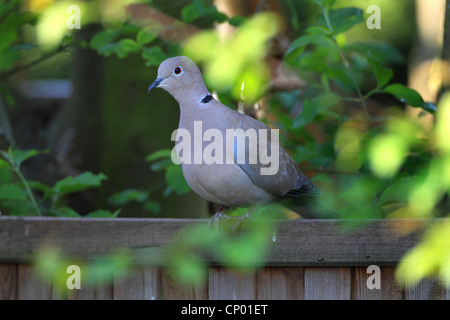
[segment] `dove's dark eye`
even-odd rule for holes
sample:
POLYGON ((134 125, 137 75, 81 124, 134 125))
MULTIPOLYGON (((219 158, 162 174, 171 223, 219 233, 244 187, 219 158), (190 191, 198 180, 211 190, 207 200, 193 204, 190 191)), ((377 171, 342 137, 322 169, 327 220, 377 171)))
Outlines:
POLYGON ((177 75, 181 74, 182 70, 182 68, 181 67, 177 67, 174 69, 174 73, 177 75))

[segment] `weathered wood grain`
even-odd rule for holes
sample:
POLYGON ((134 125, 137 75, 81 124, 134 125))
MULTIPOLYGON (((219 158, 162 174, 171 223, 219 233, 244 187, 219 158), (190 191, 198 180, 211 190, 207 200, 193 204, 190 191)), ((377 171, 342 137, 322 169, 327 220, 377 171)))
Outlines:
MULTIPOLYGON (((3 240, 0 244, 0 262, 29 262, 38 248, 44 245, 52 245, 62 249, 69 256, 85 258, 109 252, 118 247, 127 248, 132 254, 134 263, 159 264, 165 254, 164 246, 172 241, 180 230, 195 223, 207 223, 204 220, 170 219, 135 219, 131 218, 111 219, 12 217, 0 217, 0 233, 3 240)), ((343 222, 338 220, 290 220, 280 223, 276 230, 277 238, 272 243, 266 263, 273 266, 353 266, 373 264, 382 265, 395 265, 407 251, 416 244, 421 233, 428 220, 393 219, 368 221, 365 227, 349 231, 343 227, 343 222)))
POLYGON ((18 285, 17 287, 18 279, 18 265, 13 263, 7 264, 0 264, 0 300, 14 300, 18 298, 18 285))
POLYGON ((183 284, 175 280, 171 274, 166 271, 162 271, 162 299, 167 300, 208 300, 208 288, 207 284, 189 285, 191 284, 183 284))
POLYGON ((257 299, 262 300, 300 300, 304 299, 304 276, 303 267, 266 267, 259 271, 256 276, 256 289, 257 299))
POLYGON ((351 267, 304 267, 304 296, 305 300, 350 300, 351 296, 351 267))
POLYGON ((395 267, 380 267, 380 289, 375 288, 369 289, 367 282, 372 273, 367 273, 367 266, 363 267, 355 267, 353 275, 353 283, 352 300, 403 300, 403 291, 400 285, 396 282, 395 275, 395 267))
POLYGON ((112 285, 83 285, 82 283, 81 289, 74 289, 69 291, 68 295, 68 299, 73 300, 112 300, 113 296, 112 291, 112 285))
POLYGON ((211 267, 209 271, 209 300, 252 300, 256 299, 255 284, 255 273, 252 271, 244 272, 240 272, 218 267, 211 267))
POLYGON ((56 290, 52 284, 47 282, 38 276, 32 266, 28 264, 18 264, 18 300, 58 300, 62 298, 61 293, 56 290))
POLYGON ((405 300, 447 300, 446 293, 446 288, 444 283, 439 280, 431 278, 425 278, 417 284, 406 288, 405 291, 405 300))
POLYGON ((139 268, 134 268, 130 271, 130 275, 125 277, 115 278, 113 285, 113 300, 153 300, 160 299, 161 293, 161 278, 158 268, 145 268, 141 267, 139 268))

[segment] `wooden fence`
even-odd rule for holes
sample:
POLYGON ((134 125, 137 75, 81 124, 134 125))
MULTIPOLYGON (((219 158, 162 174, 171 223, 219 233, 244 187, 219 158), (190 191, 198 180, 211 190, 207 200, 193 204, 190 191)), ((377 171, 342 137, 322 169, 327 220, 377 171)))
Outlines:
POLYGON ((252 272, 240 273, 215 265, 210 266, 207 284, 196 287, 179 285, 169 277, 162 266, 141 266, 142 251, 150 248, 164 254, 165 245, 169 244, 177 232, 182 228, 199 222, 199 220, 165 219, 88 219, 64 218, 0 217, 0 299, 62 299, 56 287, 39 278, 30 263, 36 251, 44 244, 50 244, 62 249, 66 255, 83 259, 106 253, 117 247, 124 247, 130 250, 134 264, 133 271, 129 277, 114 280, 112 284, 91 287, 83 286, 81 290, 70 290, 69 299, 342 299, 450 299, 450 290, 435 279, 426 279, 413 287, 403 288, 395 281, 395 266, 404 254, 417 243, 427 221, 403 219, 366 221, 366 225, 351 232, 342 228, 342 220, 289 220, 277 226, 276 235, 265 267, 252 272), (369 265, 378 265, 381 271, 381 289, 369 289, 366 283, 370 274, 366 272, 369 265))

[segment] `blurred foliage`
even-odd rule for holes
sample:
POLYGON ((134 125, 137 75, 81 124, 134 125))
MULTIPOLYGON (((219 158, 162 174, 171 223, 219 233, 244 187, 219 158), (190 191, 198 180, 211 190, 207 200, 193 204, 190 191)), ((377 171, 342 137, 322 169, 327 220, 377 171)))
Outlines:
POLYGON ((267 53, 267 41, 275 35, 279 29, 277 20, 274 14, 268 13, 261 13, 243 22, 238 31, 228 38, 222 39, 217 30, 205 31, 200 32, 189 39, 184 48, 185 54, 197 62, 203 62, 205 67, 203 74, 206 82, 218 92, 229 91, 234 99, 247 101, 252 103, 262 96, 264 87, 268 84, 270 73, 269 68, 264 60, 267 53))
MULTIPOLYGON (((72 209, 64 205, 64 196, 77 192, 79 192, 100 186, 102 181, 108 178, 102 173, 97 175, 87 172, 81 174, 74 177, 70 176, 62 179, 56 182, 53 187, 47 185, 40 181, 27 180, 20 169, 23 162, 47 151, 27 150, 23 150, 15 149, 11 146, 7 151, 0 150, 0 208, 4 214, 16 216, 31 215, 43 216, 80 217, 80 215, 72 209), (36 200, 35 193, 40 195, 39 201, 36 200)), ((96 210, 85 215, 88 217, 115 217, 119 214, 120 210, 112 212, 105 210, 96 210)))
POLYGON ((52 284, 55 291, 55 295, 65 299, 70 298, 70 293, 74 291, 69 289, 67 283, 70 279, 71 273, 68 267, 74 265, 79 267, 80 283, 82 289, 89 287, 107 285, 113 282, 126 277, 130 274, 132 267, 129 252, 122 249, 115 250, 108 254, 95 257, 89 260, 75 260, 57 248, 47 246, 41 248, 36 253, 33 264, 36 273, 39 277, 52 284))
MULTIPOLYGON (((400 19, 383 19, 392 26, 371 37, 356 34, 368 34, 364 9, 342 5, 346 1, 312 0, 301 4, 312 6, 318 15, 308 18, 308 25, 303 28, 298 1, 287 1, 291 27, 299 36, 291 41, 282 59, 285 67, 307 83, 306 89, 269 91, 270 71, 265 59, 269 52, 268 41, 280 32, 280 17, 273 13, 261 12, 248 17, 227 17, 207 0, 192 0, 181 9, 180 16, 183 22, 204 27, 181 47, 160 38, 161 30, 152 26, 140 27, 127 20, 126 7, 134 0, 81 2, 82 26, 92 23, 100 23, 103 29, 93 35, 77 38, 61 21, 67 19, 67 1, 31 0, 25 8, 22 1, 14 0, 0 4, 0 79, 8 78, 15 70, 16 64, 29 49, 38 47, 41 53, 51 55, 76 46, 93 50, 105 58, 139 56, 147 67, 159 65, 165 58, 183 53, 190 56, 204 67, 205 80, 209 88, 217 90, 219 98, 227 104, 263 102, 265 106, 263 120, 280 129, 282 143, 304 170, 315 174, 313 180, 322 191, 325 204, 353 223, 371 218, 424 218, 449 217, 448 197, 450 189, 450 139, 450 94, 444 95, 439 104, 423 100, 419 93, 398 82, 394 69, 405 62, 402 53, 386 41, 379 41, 380 34, 393 29, 392 22, 400 19), (436 116, 436 125, 431 129, 423 126, 421 120, 405 114, 405 104, 436 116), (235 26, 236 32, 223 38, 211 27, 214 23, 235 26), (36 27, 35 43, 23 42, 18 30, 36 27)), ((167 264, 174 275, 185 282, 205 280, 205 256, 212 255, 228 266, 244 269, 262 264, 275 228, 272 215, 261 214, 256 211, 252 223, 244 224, 239 234, 220 232, 222 239, 211 229, 201 227, 185 230, 170 247, 167 264)), ((78 213, 64 204, 65 197, 69 194, 99 187, 107 176, 88 172, 73 177, 63 178, 50 187, 39 181, 27 180, 20 168, 24 161, 41 153, 35 150, 10 149, 2 152, 0 163, 0 210, 9 215, 46 215, 78 217, 78 213)), ((398 279, 409 284, 429 275, 450 276, 449 224, 436 219, 427 230, 423 241, 408 253, 398 269, 398 279)), ((161 212, 160 204, 151 198, 157 188, 164 188, 164 194, 182 195, 190 192, 179 167, 171 161, 171 151, 163 148, 147 157, 152 170, 164 172, 164 181, 144 190, 132 188, 116 192, 109 197, 109 204, 120 207, 136 202, 145 210, 154 214, 161 212)), ((130 265, 128 253, 122 253, 92 265, 92 278, 103 279, 114 273, 115 265, 121 272, 130 265)), ((60 254, 50 251, 38 257, 37 264, 44 273, 63 264, 60 254)), ((116 217, 120 211, 95 210, 87 216, 116 217)), ((383 13, 398 14, 391 1, 383 1, 383 13)), ((258 210, 278 214, 283 211, 274 205, 258 210)), ((9 91, 2 87, 2 96, 11 101, 9 91)), ((221 225, 235 224, 229 221, 221 225)))

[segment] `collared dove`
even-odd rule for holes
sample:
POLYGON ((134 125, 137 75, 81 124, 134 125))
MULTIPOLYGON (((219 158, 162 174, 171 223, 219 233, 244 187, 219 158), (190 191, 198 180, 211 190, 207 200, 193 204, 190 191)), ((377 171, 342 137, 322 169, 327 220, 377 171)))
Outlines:
MULTIPOLYGON (((280 144, 276 145, 277 150, 270 144, 274 137, 271 129, 260 121, 231 109, 212 97, 205 85, 201 72, 194 62, 184 55, 164 60, 159 67, 157 79, 149 86, 148 92, 157 87, 162 88, 172 95, 180 105, 180 117, 178 135, 182 131, 191 133, 181 139, 177 138, 176 149, 179 157, 184 158, 181 162, 183 174, 189 186, 204 199, 222 206, 215 216, 222 214, 229 207, 244 207, 261 204, 287 199, 292 199, 294 203, 308 196, 317 196, 319 192, 315 185, 308 179, 289 155, 280 144), (231 149, 233 153, 232 161, 226 161, 226 154, 230 152, 226 148, 227 142, 219 144, 217 149, 209 154, 223 158, 223 162, 207 163, 207 161, 195 161, 195 152, 200 151, 200 156, 204 153, 213 140, 219 136, 226 137, 226 131, 237 129, 247 130, 252 128, 259 138, 262 131, 266 130, 267 141, 257 139, 252 145, 239 142, 234 138, 231 149), (252 153, 257 152, 258 148, 269 148, 268 155, 278 150, 278 170, 271 174, 261 174, 261 169, 268 166, 267 162, 263 163, 259 159, 256 163, 248 161, 252 153), (236 154, 241 151, 245 151, 245 161, 238 161, 236 154), (216 135, 210 135, 209 139, 204 139, 208 130, 216 135), (179 148, 183 142, 185 146, 191 146, 185 150, 179 148), (200 127, 205 134, 194 132, 200 127), (193 150, 194 155, 182 154, 193 150), (189 143, 183 140, 188 138, 194 138, 189 143)), ((313 215, 309 212, 298 212, 304 217, 330 217, 313 215)))

